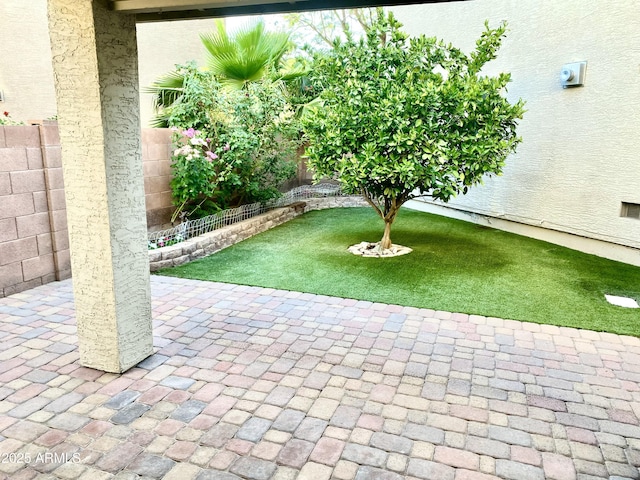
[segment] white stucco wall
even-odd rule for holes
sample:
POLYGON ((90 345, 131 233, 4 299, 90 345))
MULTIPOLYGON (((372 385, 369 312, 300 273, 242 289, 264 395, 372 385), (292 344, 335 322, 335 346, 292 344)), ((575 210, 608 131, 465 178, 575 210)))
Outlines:
MULTIPOLYGON (((9 111, 13 119, 23 121, 46 119, 56 114, 56 105, 47 18, 47 0, 0 0, 0 90, 4 92, 5 101, 0 103, 0 112, 9 111)), ((214 19, 195 20, 137 24, 139 62, 141 125, 146 128, 153 115, 151 95, 144 93, 144 89, 160 76, 168 72, 178 63, 194 60, 205 64, 205 50, 198 35, 213 30, 214 19)))
POLYGON ((640 248, 640 220, 620 217, 621 201, 640 203, 640 3, 636 0, 474 0, 474 1, 399 7, 393 9, 408 33, 440 37, 469 53, 484 28, 485 18, 494 26, 504 19, 508 21, 509 31, 498 59, 488 66, 487 73, 512 72, 508 95, 510 99, 525 98, 527 111, 519 129, 523 141, 515 155, 508 159, 503 176, 488 179, 485 184, 450 202, 453 207, 633 247, 640 248), (559 77, 562 64, 588 60, 585 86, 580 88, 562 89, 559 77))
POLYGON ((4 93, 5 101, 0 103, 0 114, 7 110, 14 119, 23 121, 49 118, 56 113, 56 107, 47 20, 47 7, 46 0, 1 0, 0 5, 0 90, 4 93))
POLYGON ((153 116, 152 95, 144 92, 145 88, 151 85, 156 79, 172 70, 176 64, 184 63, 191 60, 195 60, 201 65, 206 64, 205 48, 200 40, 200 34, 209 32, 215 28, 215 19, 200 19, 193 20, 137 24, 140 86, 141 95, 140 99, 141 119, 142 127, 148 127, 150 121, 153 116))

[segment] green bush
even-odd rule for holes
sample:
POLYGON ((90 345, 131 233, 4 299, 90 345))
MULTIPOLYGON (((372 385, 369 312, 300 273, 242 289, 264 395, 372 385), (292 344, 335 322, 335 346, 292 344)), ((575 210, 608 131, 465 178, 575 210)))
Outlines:
POLYGON ((177 208, 174 219, 179 215, 196 218, 246 203, 263 202, 279 195, 278 187, 295 174, 297 163, 297 150, 300 144, 300 127, 282 89, 277 81, 265 79, 258 82, 247 83, 243 89, 224 88, 214 75, 190 64, 180 67, 178 71, 184 79, 180 98, 168 108, 167 122, 175 132, 174 141, 176 145, 172 159, 173 172, 172 191, 177 208))

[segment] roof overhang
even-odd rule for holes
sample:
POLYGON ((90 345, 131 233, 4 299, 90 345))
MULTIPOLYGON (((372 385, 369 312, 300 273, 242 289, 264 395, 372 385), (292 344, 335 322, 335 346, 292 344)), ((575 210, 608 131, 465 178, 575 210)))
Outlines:
POLYGON ((276 0, 118 0, 110 0, 113 10, 128 14, 135 14, 137 22, 145 22, 173 20, 195 18, 207 18, 240 15, 287 12, 298 11, 365 7, 433 3, 440 3, 464 0, 339 0, 335 1, 319 0, 292 0, 286 1, 276 0))

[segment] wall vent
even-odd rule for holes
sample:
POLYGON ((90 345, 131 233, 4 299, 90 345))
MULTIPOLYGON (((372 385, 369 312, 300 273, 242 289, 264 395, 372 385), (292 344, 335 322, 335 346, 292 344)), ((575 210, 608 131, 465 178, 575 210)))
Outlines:
POLYGON ((623 217, 631 218, 640 219, 640 204, 622 202, 621 215, 623 217))

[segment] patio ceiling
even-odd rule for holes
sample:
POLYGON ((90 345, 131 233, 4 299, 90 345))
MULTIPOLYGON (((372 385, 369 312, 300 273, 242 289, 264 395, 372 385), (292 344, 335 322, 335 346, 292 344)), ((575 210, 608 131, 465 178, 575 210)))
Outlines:
POLYGON ((401 5, 421 3, 442 3, 454 1, 469 1, 467 0, 339 0, 335 1, 317 0, 291 0, 287 1, 277 0, 111 0, 113 10, 129 14, 136 14, 137 22, 146 22, 195 18, 217 17, 237 15, 330 9, 401 5))

